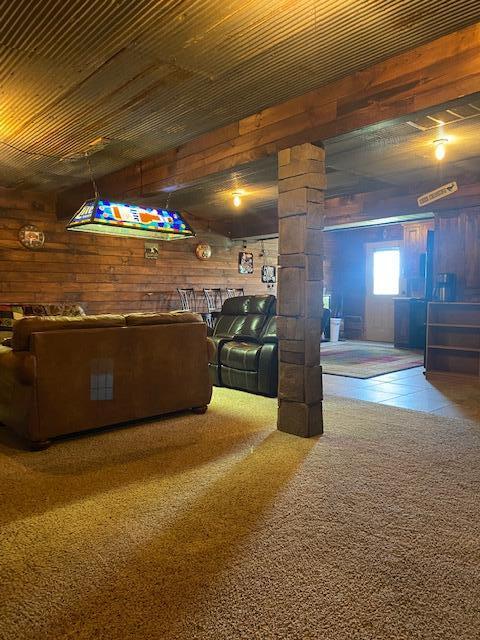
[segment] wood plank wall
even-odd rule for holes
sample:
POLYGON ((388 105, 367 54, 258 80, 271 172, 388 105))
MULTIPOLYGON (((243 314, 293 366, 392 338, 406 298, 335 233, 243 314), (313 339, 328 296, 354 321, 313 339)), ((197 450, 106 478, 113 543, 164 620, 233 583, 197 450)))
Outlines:
POLYGON ((457 279, 457 300, 467 302, 480 302, 480 207, 473 207, 465 210, 449 213, 437 214, 435 220, 435 273, 450 272, 455 274, 457 279))
MULTIPOLYGON (((0 302, 79 302, 91 313, 167 310, 180 307, 176 287, 193 287, 200 292, 205 287, 244 287, 246 294, 276 293, 261 282, 261 265, 264 260, 258 256, 261 246, 259 242, 248 244, 248 250, 254 253, 254 275, 242 275, 238 274, 238 252, 242 250, 242 243, 233 243, 224 236, 206 231, 196 220, 192 222, 198 237, 189 240, 172 242, 159 242, 160 250, 159 260, 144 259, 144 240, 66 232, 64 221, 58 221, 55 214, 53 197, 44 194, 15 192, 10 190, 0 190, 0 302), (23 224, 35 224, 46 233, 44 249, 31 251, 23 247, 18 240, 18 231, 23 224), (212 245, 213 257, 205 262, 198 260, 194 254, 195 245, 202 240, 212 245)), ((265 241, 269 264, 276 264, 278 245, 276 240, 265 241)), ((199 294, 200 310, 204 310, 202 296, 199 294)))

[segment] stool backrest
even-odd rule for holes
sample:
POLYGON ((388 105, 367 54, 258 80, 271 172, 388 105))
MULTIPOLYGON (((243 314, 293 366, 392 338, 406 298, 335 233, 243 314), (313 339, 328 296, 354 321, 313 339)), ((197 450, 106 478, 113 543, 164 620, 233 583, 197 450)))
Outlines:
POLYGON ((226 291, 226 297, 229 298, 240 296, 244 296, 244 289, 245 288, 242 287, 238 288, 227 288, 226 291))
POLYGON ((203 288, 207 309, 208 313, 211 313, 215 311, 220 310, 222 305, 221 290, 220 288, 203 288))
POLYGON ((193 288, 176 288, 179 294, 181 305, 181 310, 196 312, 196 302, 195 293, 193 288))

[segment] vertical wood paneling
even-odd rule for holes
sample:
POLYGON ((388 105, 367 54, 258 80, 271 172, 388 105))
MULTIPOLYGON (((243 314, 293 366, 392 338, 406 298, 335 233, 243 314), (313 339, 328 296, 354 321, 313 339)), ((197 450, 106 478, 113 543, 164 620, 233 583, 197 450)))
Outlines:
MULTIPOLYGON (((244 287, 246 294, 267 293, 267 286, 261 283, 261 265, 264 261, 259 256, 261 246, 259 242, 249 244, 248 250, 253 252, 255 271, 253 275, 239 275, 238 270, 238 252, 243 249, 240 243, 233 244, 226 237, 201 229, 196 222, 197 239, 173 242, 159 242, 160 252, 158 261, 144 259, 144 241, 67 232, 65 222, 56 220, 53 198, 45 195, 0 190, 0 302, 58 302, 69 301, 82 303, 89 313, 134 311, 139 310, 167 310, 179 307, 176 287, 193 287, 199 291, 205 287, 244 287), (46 240, 44 249, 33 251, 23 248, 18 239, 18 231, 23 224, 35 224, 45 232, 46 240), (194 254, 196 243, 203 241, 212 245, 212 258, 207 261, 199 261, 194 254)), ((276 265, 277 253, 277 240, 265 241, 269 262, 276 265)), ((199 295, 200 306, 204 299, 199 295)))
POLYGON ((423 297, 425 292, 425 274, 421 272, 420 265, 420 256, 426 252, 428 231, 434 228, 434 221, 427 221, 407 223, 402 225, 404 230, 404 241, 402 257, 402 272, 404 279, 407 295, 415 297, 423 297))
POLYGON ((475 207, 447 215, 437 215, 435 221, 435 273, 450 272, 456 274, 457 282, 457 301, 476 302, 480 301, 480 208, 475 207))

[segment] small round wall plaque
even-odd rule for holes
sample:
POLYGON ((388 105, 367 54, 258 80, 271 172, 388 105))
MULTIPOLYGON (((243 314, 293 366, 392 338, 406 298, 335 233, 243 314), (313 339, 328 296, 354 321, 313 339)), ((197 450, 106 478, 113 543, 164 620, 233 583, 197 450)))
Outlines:
POLYGON ((195 251, 195 253, 198 259, 203 260, 207 260, 211 257, 212 253, 212 250, 210 245, 206 243, 200 243, 196 246, 195 251))
POLYGON ((37 249, 43 247, 45 239, 44 233, 35 226, 33 225, 24 225, 19 231, 18 237, 21 244, 25 247, 29 249, 37 249))

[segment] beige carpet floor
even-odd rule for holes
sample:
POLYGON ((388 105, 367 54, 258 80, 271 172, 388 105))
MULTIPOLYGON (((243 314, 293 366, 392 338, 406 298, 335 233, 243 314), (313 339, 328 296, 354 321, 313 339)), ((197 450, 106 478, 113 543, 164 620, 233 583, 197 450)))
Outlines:
POLYGON ((325 404, 326 433, 322 438, 300 439, 275 431, 276 401, 218 388, 209 412, 203 417, 189 414, 58 442, 45 452, 31 453, 18 450, 15 442, 0 429, 1 555, 0 597, 1 601, 0 636, 2 640, 92 639, 330 640, 369 639, 474 640, 480 633, 479 513, 480 509, 479 428, 476 424, 339 398, 328 398, 325 404))

